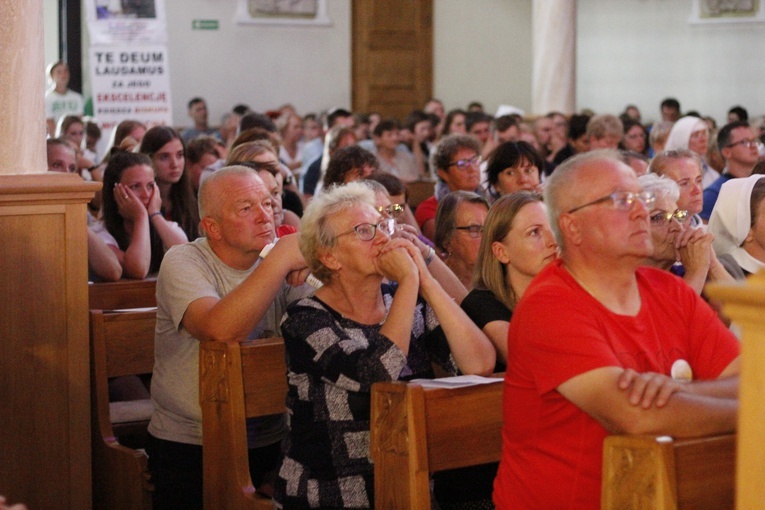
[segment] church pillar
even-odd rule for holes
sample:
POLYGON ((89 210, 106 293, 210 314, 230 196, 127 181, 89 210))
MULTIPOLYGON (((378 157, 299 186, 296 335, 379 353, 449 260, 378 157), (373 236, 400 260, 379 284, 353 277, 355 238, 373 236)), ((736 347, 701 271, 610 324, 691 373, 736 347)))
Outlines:
POLYGON ((533 0, 532 20, 533 28, 532 108, 533 115, 543 115, 551 111, 559 111, 565 114, 575 113, 576 57, 576 0, 533 0))
POLYGON ((43 0, 13 0, 0 2, 0 17, 3 21, 3 28, 0 32, 0 101, 4 109, 4 120, 0 125, 0 174, 16 174, 41 173, 47 170, 45 143, 46 132, 44 106, 45 73, 43 31, 43 0))

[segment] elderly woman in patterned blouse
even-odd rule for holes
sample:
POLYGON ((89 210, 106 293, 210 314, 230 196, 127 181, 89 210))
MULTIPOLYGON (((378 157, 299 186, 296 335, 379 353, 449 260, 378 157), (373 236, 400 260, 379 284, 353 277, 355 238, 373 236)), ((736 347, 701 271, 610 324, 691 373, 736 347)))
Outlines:
POLYGON ((384 217, 376 210, 373 192, 362 183, 350 183, 315 197, 303 216, 300 241, 301 250, 313 274, 325 284, 313 295, 289 305, 282 325, 287 357, 289 387, 287 401, 291 428, 282 445, 283 458, 274 489, 274 498, 278 508, 373 508, 373 467, 369 459, 370 393, 373 382, 433 377, 431 362, 436 362, 452 373, 491 374, 496 356, 491 343, 431 276, 420 251, 405 239, 391 239, 396 222, 384 217), (383 285, 384 278, 397 283, 383 285))

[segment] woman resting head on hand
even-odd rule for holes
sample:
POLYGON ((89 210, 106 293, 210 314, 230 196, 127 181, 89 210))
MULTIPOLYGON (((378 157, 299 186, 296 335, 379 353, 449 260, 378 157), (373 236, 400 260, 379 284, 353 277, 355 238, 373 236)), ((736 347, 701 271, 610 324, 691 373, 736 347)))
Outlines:
POLYGON ((130 278, 145 278, 148 273, 157 271, 166 250, 174 245, 188 242, 185 234, 176 223, 167 221, 160 212, 161 199, 149 157, 139 153, 117 153, 110 160, 104 172, 104 179, 101 222, 94 225, 93 229, 116 254, 123 268, 123 275, 130 278))
POLYGON ((289 383, 287 401, 292 426, 282 445, 283 460, 274 488, 274 499, 285 508, 309 508, 314 501, 325 507, 373 508, 373 467, 369 460, 370 393, 373 382, 433 377, 431 361, 438 363, 451 373, 490 374, 496 357, 490 341, 466 316, 430 274, 419 250, 405 239, 391 239, 396 223, 376 211, 374 194, 365 184, 353 182, 316 195, 304 213, 300 234, 300 249, 312 273, 325 284, 315 294, 289 305, 282 324, 286 352, 289 383), (395 283, 383 284, 384 277, 395 283))

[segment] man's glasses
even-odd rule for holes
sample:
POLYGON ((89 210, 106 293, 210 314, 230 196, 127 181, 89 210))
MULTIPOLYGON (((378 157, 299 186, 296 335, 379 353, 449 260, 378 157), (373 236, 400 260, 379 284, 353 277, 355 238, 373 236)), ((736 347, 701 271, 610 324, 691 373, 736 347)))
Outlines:
POLYGON ((392 218, 398 218, 404 211, 404 205, 400 204, 391 204, 390 206, 384 207, 377 207, 376 209, 381 215, 392 218))
POLYGON ((688 211, 676 209, 674 212, 661 212, 652 214, 649 219, 652 225, 659 227, 665 227, 674 219, 682 224, 688 219, 689 215, 688 211))
POLYGON ((648 208, 655 202, 655 197, 654 193, 646 191, 636 193, 624 191, 616 191, 608 195, 597 199, 593 201, 574 208, 566 212, 570 214, 587 207, 612 200, 614 209, 625 211, 630 209, 635 201, 639 201, 648 208))
POLYGON ((449 164, 448 167, 455 166, 459 169, 464 171, 472 167, 478 167, 482 161, 480 156, 477 155, 472 158, 458 160, 449 164))
POLYGON ((336 237, 344 236, 348 234, 355 233, 358 239, 362 241, 370 241, 375 238, 378 229, 383 233, 389 237, 393 235, 395 231, 395 220, 392 218, 385 218, 376 224, 364 223, 357 225, 351 230, 337 235, 336 237))
POLYGON ((727 148, 731 148, 737 146, 737 145, 741 145, 745 147, 757 147, 758 141, 757 139, 746 139, 736 142, 732 143, 726 146, 727 148))
POLYGON ((463 226, 458 226, 454 228, 457 230, 461 230, 467 232, 470 237, 475 238, 479 238, 485 226, 476 224, 471 225, 463 226))

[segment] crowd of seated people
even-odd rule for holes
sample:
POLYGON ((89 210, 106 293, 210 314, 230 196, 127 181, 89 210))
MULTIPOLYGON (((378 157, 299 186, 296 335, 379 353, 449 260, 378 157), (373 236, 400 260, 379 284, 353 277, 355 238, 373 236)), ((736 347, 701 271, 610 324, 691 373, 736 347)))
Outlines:
MULTIPOLYGON (((762 158, 761 133, 739 117, 718 130, 697 115, 682 116, 676 100, 661 103, 662 121, 647 126, 633 104, 620 115, 552 112, 532 119, 513 112, 493 117, 475 106, 448 110, 435 98, 402 120, 341 109, 301 116, 290 104, 261 114, 242 106, 225 114, 219 130, 207 125, 205 102, 197 97, 188 109, 195 126, 186 132, 125 119, 112 134, 106 154, 88 160, 83 120, 61 118, 62 135, 47 142, 49 170, 87 174, 105 184, 90 213, 89 259, 92 279, 142 278, 157 272, 158 322, 151 460, 158 510, 181 500, 185 508, 201 508, 201 423, 194 379, 183 383, 184 395, 174 385, 198 370, 198 340, 284 336, 288 355, 290 428, 278 419, 250 426, 268 433, 250 444, 262 460, 251 466, 253 481, 285 508, 334 507, 370 508, 374 499, 368 448, 370 387, 375 381, 432 377, 431 360, 449 372, 485 374, 507 370, 505 451, 495 482, 496 466, 468 474, 485 478, 479 506, 467 496, 464 508, 486 508, 493 482, 497 508, 521 505, 544 507, 563 496, 592 504, 599 471, 590 448, 573 471, 555 470, 581 453, 544 443, 546 463, 534 461, 534 447, 522 441, 538 434, 556 435, 553 416, 520 426, 521 413, 551 405, 570 433, 574 422, 581 423, 592 446, 608 432, 691 432, 664 419, 665 408, 711 409, 716 418, 694 432, 730 430, 731 388, 737 372, 737 344, 723 319, 703 301, 706 282, 741 279, 765 266, 761 203, 765 181, 738 169, 762 158), (636 324, 665 306, 670 297, 678 300, 668 311, 698 321, 688 333, 672 327, 671 349, 683 334, 697 335, 701 325, 714 333, 717 360, 698 353, 695 340, 676 349, 694 369, 694 377, 724 388, 695 402, 657 353, 659 339, 643 335, 636 324), (645 363, 629 363, 603 345, 617 327, 630 327, 629 350, 650 352, 645 363), (580 317, 587 331, 561 326, 550 288, 571 296, 563 317, 580 317), (433 183, 433 194, 413 209, 408 205, 407 184, 423 180, 433 183), (557 330, 598 347, 597 356, 552 342, 557 330), (714 184, 719 193, 706 226, 703 216, 705 188, 714 184), (541 496, 542 482, 557 473, 582 483, 563 484, 541 496), (623 415, 615 416, 595 402, 594 394, 603 394, 623 415), (717 183, 710 146, 714 144, 725 167, 717 183), (350 432, 359 438, 345 450, 332 447, 350 432), (318 289, 304 284, 310 271, 321 283, 318 289), (607 315, 605 323, 588 317, 595 309, 607 315), (663 298, 648 291, 653 285, 667 291, 663 298), (625 415, 635 419, 635 428, 622 421, 625 415), (548 318, 544 325, 529 310, 548 318), (522 343, 535 335, 534 348, 522 343)), ((435 484, 442 508, 456 508, 470 489, 463 472, 435 484)))

